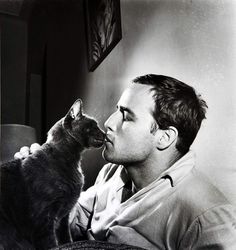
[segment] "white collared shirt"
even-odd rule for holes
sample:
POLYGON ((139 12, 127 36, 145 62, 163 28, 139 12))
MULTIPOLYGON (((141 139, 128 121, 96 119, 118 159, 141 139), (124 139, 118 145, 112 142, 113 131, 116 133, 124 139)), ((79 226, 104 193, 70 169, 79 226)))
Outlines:
POLYGON ((88 239, 95 240, 102 240, 117 243, 129 244, 149 249, 195 249, 202 247, 216 247, 213 249, 236 249, 236 212, 234 208, 214 186, 200 174, 195 170, 195 159, 194 154, 190 151, 165 171, 152 183, 137 192, 124 202, 121 202, 122 192, 125 185, 130 180, 124 167, 112 164, 105 165, 99 174, 95 185, 82 193, 74 212, 71 215, 71 226, 73 230, 86 232, 88 239))

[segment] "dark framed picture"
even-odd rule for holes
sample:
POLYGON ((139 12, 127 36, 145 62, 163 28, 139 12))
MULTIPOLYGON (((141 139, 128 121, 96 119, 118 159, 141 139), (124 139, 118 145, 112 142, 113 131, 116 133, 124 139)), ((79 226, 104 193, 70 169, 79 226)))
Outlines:
POLYGON ((111 51, 117 44, 122 38, 121 23, 120 0, 85 0, 86 16, 87 39, 88 49, 88 61, 89 71, 94 71, 97 67, 111 51))

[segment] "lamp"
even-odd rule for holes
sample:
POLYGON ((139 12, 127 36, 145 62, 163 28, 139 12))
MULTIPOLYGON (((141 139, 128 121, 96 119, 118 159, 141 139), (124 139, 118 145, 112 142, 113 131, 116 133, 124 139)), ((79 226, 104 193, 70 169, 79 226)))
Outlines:
POLYGON ((14 154, 19 151, 22 146, 29 146, 37 141, 36 136, 36 130, 32 127, 24 125, 16 124, 2 124, 0 128, 1 138, 0 159, 0 163, 3 163, 8 161, 14 159, 14 154))

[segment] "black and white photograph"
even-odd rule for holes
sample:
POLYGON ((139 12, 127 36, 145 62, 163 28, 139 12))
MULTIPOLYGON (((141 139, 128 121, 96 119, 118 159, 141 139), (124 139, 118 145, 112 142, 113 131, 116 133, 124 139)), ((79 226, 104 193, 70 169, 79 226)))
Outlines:
POLYGON ((0 81, 1 85, 0 166, 0 250, 75 250, 79 249, 150 250, 236 250, 236 85, 236 0, 0 0, 0 81))

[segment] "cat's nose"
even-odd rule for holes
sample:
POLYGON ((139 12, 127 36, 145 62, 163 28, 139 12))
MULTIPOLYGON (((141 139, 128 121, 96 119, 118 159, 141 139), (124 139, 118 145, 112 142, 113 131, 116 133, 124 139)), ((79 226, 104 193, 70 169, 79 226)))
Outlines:
POLYGON ((103 145, 105 142, 105 136, 106 136, 105 132, 100 129, 99 128, 99 133, 97 133, 96 137, 92 139, 92 141, 91 146, 95 147, 99 147, 103 146, 103 145))
POLYGON ((99 133, 97 133, 98 139, 102 141, 104 141, 106 136, 106 134, 103 130, 99 128, 99 133))
POLYGON ((101 139, 102 137, 104 141, 106 134, 103 130, 100 129, 101 134, 100 132, 101 135, 101 139))

